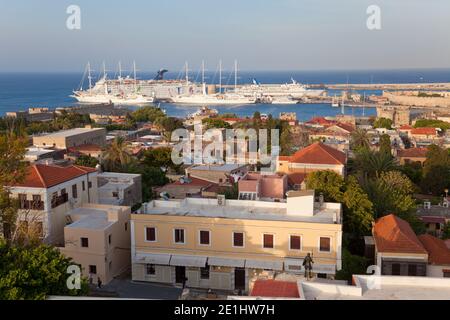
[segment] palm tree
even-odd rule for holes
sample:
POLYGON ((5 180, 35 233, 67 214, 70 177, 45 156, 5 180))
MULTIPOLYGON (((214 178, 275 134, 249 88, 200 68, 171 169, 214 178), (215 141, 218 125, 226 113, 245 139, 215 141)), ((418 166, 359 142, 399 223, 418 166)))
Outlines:
POLYGON ((126 165, 130 164, 132 160, 132 156, 128 153, 126 141, 123 137, 116 137, 114 141, 110 144, 103 154, 103 164, 106 170, 113 171, 120 170, 124 169, 126 165))
POLYGON ((396 160, 391 156, 393 155, 383 152, 373 152, 363 148, 362 152, 358 153, 355 159, 355 165, 356 169, 362 173, 366 177, 379 177, 382 172, 386 172, 396 170, 397 166, 396 160))
POLYGON ((357 129, 353 131, 351 137, 351 141, 352 149, 355 150, 365 149, 369 149, 370 145, 369 138, 367 131, 359 128, 357 128, 357 129))

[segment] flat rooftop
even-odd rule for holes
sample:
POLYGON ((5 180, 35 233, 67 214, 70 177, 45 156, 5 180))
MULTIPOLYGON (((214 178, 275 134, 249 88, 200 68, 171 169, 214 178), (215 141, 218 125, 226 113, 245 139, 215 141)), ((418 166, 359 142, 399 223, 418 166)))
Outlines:
POLYGON ((81 229, 102 230, 106 229, 116 222, 108 220, 108 210, 104 209, 85 207, 79 207, 68 212, 65 216, 69 216, 72 219, 73 223, 67 225, 66 228, 81 229))
POLYGON ((80 134, 91 132, 100 131, 104 131, 104 128, 73 128, 75 129, 63 130, 39 136, 34 136, 37 137, 44 137, 42 136, 49 137, 67 137, 80 134))
POLYGON ((341 205, 337 203, 326 203, 319 209, 317 204, 314 210, 314 215, 302 215, 302 209, 298 208, 299 215, 287 214, 287 209, 288 203, 269 202, 261 201, 231 200, 226 200, 226 206, 219 206, 217 199, 209 199, 187 198, 183 200, 169 200, 171 201, 157 200, 153 201, 143 206, 142 214, 155 215, 164 215, 219 218, 276 221, 288 221, 318 223, 325 223, 334 224, 334 221, 339 221, 341 205))
POLYGON ((225 164, 221 165, 195 165, 190 167, 189 170, 206 171, 226 172, 228 172, 233 171, 246 166, 246 164, 225 164))

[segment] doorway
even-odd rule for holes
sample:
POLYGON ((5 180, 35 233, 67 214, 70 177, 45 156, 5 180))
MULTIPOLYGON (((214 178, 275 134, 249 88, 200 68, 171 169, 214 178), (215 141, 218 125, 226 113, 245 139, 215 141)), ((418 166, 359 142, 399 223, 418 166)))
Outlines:
POLYGON ((235 290, 241 290, 245 291, 246 287, 246 273, 244 268, 235 268, 235 290))
POLYGON ((179 284, 183 283, 183 280, 185 279, 186 271, 186 267, 176 266, 176 283, 179 284))

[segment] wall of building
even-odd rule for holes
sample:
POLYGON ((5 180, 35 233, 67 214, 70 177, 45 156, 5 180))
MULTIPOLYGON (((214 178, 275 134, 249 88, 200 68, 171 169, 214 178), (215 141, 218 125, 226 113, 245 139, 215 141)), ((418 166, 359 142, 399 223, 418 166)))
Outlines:
POLYGON ((41 136, 37 136, 33 137, 33 145, 40 147, 55 147, 59 149, 65 149, 76 146, 88 144, 95 144, 103 147, 106 143, 106 129, 102 128, 97 128, 89 131, 82 132, 71 135, 66 136, 58 134, 52 134, 41 136))

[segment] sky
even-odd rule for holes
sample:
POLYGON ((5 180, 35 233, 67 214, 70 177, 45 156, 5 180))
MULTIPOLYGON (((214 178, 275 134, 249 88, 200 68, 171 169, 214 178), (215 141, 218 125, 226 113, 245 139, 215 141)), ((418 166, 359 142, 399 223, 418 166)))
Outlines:
POLYGON ((187 60, 193 68, 198 68, 203 58, 210 70, 214 70, 221 58, 225 67, 231 68, 236 58, 242 70, 354 70, 412 68, 450 68, 450 0, 201 0, 130 0, 126 1, 86 0, 0 0, 0 72, 52 72, 83 71, 88 60, 94 65, 100 65, 104 60, 111 69, 120 61, 126 66, 131 66, 134 59, 141 71, 151 71, 163 67, 179 71, 187 60), (70 30, 66 27, 67 9, 71 5, 78 5, 81 10, 81 30, 70 30), (381 10, 381 30, 369 30, 365 24, 369 16, 366 11, 370 5, 378 5, 381 10))

